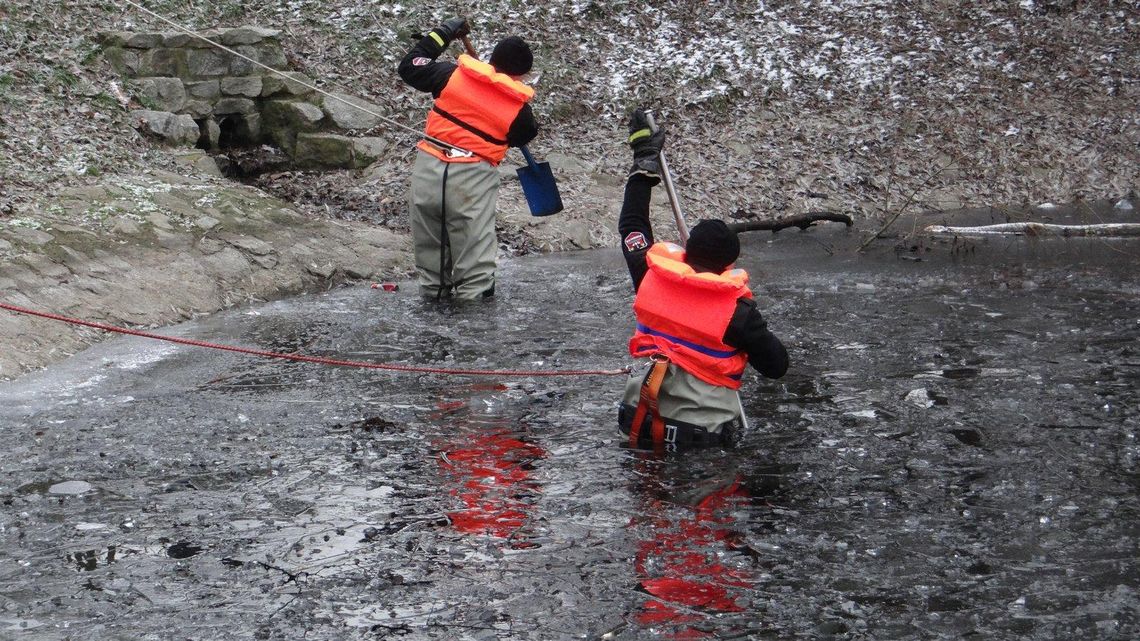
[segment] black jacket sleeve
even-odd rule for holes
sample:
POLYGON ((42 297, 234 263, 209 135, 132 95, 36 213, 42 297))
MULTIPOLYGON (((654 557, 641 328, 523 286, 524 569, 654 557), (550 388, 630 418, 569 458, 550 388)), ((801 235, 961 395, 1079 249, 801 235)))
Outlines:
POLYGON ((510 126, 506 138, 509 146, 514 147, 520 147, 525 145, 536 137, 539 129, 531 108, 529 104, 523 106, 510 126))
POLYGON ((754 300, 741 297, 737 302, 736 309, 723 338, 725 344, 745 351, 748 355, 749 363, 764 376, 770 378, 780 378, 785 374, 789 366, 789 358, 785 347, 779 339, 771 333, 754 300))
MULTIPOLYGON (((398 65, 398 73, 405 83, 418 90, 431 93, 436 98, 446 85, 451 75, 458 66, 452 62, 437 62, 436 60, 446 48, 449 41, 441 35, 445 43, 442 47, 430 33, 422 38, 405 56, 398 65)), ((432 33, 440 35, 438 30, 432 33)))
POLYGON ((627 181, 623 203, 618 222, 618 231, 621 239, 623 254, 636 292, 648 269, 645 256, 649 248, 654 242, 652 227, 649 217, 650 201, 653 187, 660 181, 656 178, 650 178, 642 174, 633 174, 627 181))

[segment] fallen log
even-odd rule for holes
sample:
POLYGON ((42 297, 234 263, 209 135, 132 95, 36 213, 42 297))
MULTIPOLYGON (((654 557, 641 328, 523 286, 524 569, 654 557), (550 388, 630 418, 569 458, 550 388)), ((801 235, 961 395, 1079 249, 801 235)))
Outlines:
POLYGON ((934 225, 924 227, 924 233, 935 235, 970 236, 1013 235, 1039 237, 1051 236, 1072 237, 1127 237, 1140 236, 1140 223, 1111 223, 1076 225, 1068 225, 1031 222, 1021 222, 965 227, 934 225))
MULTIPOLYGON (((797 227, 803 231, 815 223, 821 221, 842 222, 848 227, 852 226, 853 222, 852 218, 845 214, 823 211, 816 211, 779 218, 774 220, 733 223, 727 225, 730 230, 737 233, 749 231, 770 231, 774 233, 789 227, 797 227)), ((754 214, 740 210, 736 214, 742 216, 749 216, 754 214)))

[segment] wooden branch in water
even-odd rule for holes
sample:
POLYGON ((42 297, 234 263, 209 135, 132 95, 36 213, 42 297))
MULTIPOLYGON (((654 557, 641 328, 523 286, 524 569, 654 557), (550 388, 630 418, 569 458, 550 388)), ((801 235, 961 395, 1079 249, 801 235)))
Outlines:
MULTIPOLYGON (((826 211, 814 211, 785 217, 773 220, 735 223, 731 223, 727 225, 730 230, 737 233, 749 231, 760 231, 769 230, 774 233, 789 227, 797 227, 803 231, 815 223, 821 221, 842 222, 848 227, 852 226, 853 222, 851 217, 845 214, 826 211)), ((751 213, 738 210, 737 215, 752 215, 751 213)))
POLYGON ((967 227, 960 227, 933 225, 924 228, 925 233, 936 235, 971 236, 1012 235, 1045 237, 1050 236, 1075 237, 1127 237, 1140 236, 1140 223, 1113 223, 1078 225, 1067 225, 1030 222, 1020 222, 967 227))

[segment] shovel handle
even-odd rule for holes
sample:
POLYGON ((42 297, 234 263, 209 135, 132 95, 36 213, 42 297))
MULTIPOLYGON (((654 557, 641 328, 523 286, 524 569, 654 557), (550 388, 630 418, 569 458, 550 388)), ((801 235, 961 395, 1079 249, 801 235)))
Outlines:
POLYGON ((460 38, 467 54, 474 59, 478 60, 478 55, 476 50, 467 35, 465 35, 460 38))
MULTIPOLYGON (((658 157, 663 180, 673 213, 675 222, 682 245, 687 244, 689 235, 687 226, 684 219, 665 156, 663 152, 659 152, 658 157)), ((646 119, 651 131, 656 132, 658 128, 657 127, 651 111, 645 111, 646 119)))
POLYGON ((529 151, 526 145, 524 145, 519 148, 527 162, 530 167, 534 168, 537 166, 537 162, 529 151))

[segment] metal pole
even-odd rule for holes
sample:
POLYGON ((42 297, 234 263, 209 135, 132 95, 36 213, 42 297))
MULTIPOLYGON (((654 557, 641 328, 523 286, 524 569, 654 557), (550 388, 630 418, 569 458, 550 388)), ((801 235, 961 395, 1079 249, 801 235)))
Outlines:
MULTIPOLYGON (((663 152, 659 152, 658 157, 661 169, 662 177, 670 203, 682 245, 687 244, 689 235, 687 226, 684 219, 665 156, 663 152)), ((656 132, 657 128, 651 111, 646 111, 646 119, 652 132, 656 132)))

